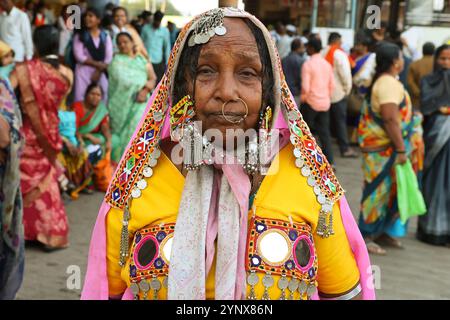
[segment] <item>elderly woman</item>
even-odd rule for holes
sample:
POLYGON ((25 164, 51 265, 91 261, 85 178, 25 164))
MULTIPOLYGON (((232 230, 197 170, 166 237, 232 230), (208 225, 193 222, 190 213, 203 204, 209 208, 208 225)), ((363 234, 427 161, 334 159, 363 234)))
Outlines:
POLYGON ((237 9, 222 8, 209 11, 193 19, 181 32, 172 52, 166 73, 151 99, 145 114, 121 161, 101 209, 92 239, 87 276, 83 293, 83 299, 295 299, 335 299, 374 298, 374 291, 367 287, 371 280, 367 251, 333 171, 302 119, 282 74, 279 58, 266 28, 253 16, 237 9), (272 141, 271 136, 281 137, 272 141))

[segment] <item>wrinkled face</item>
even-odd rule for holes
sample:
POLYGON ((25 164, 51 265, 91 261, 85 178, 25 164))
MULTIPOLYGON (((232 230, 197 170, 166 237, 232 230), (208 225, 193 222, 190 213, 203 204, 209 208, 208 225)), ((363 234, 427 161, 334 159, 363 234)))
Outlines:
POLYGON ((100 87, 97 86, 90 90, 86 97, 86 104, 90 106, 95 108, 96 107, 99 105, 102 99, 102 92, 100 88, 100 87))
POLYGON ((101 22, 101 21, 97 16, 90 12, 89 11, 86 15, 85 20, 85 24, 88 29, 95 28, 99 26, 101 22))
MULTIPOLYGON (((212 129, 219 129, 224 136, 227 129, 241 129, 245 130, 257 127, 262 101, 262 87, 263 69, 256 41, 251 31, 243 20, 235 18, 225 18, 224 22, 227 32, 224 36, 213 36, 208 43, 202 47, 198 61, 197 76, 195 84, 195 104, 197 120, 202 121, 203 130, 212 129), (238 99, 244 100, 248 107, 248 115, 245 120, 238 124, 233 124, 224 119, 222 113, 222 106, 226 103, 224 113, 230 121, 239 121, 246 113, 245 105, 238 99)), ((190 95, 192 95, 193 81, 188 79, 190 95)))
POLYGON ((130 55, 133 51, 134 44, 133 43, 128 36, 123 35, 118 37, 117 38, 117 45, 120 52, 122 54, 130 55))
POLYGON ((121 27, 125 26, 127 22, 127 18, 126 14, 124 10, 118 10, 115 12, 114 19, 114 24, 119 27, 121 28, 121 27))
POLYGON ((450 49, 446 49, 445 51, 444 49, 437 59, 437 64, 443 68, 446 69, 450 69, 450 49))

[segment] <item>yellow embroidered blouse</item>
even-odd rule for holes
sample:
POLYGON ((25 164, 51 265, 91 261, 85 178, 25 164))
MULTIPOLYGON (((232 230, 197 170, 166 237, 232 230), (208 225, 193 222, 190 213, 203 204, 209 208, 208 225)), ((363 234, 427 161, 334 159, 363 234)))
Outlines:
MULTIPOLYGON (((278 155, 271 167, 269 173, 264 179, 254 201, 254 209, 257 217, 283 220, 309 224, 314 232, 317 227, 320 206, 312 189, 307 183, 306 178, 302 176, 295 164, 292 145, 288 144, 278 155)), ((150 225, 156 225, 176 222, 178 209, 184 184, 184 177, 163 152, 155 169, 153 176, 147 179, 148 186, 142 193, 141 197, 132 201, 130 208, 131 218, 129 222, 129 230, 131 237, 138 231, 150 225)), ((318 289, 321 294, 338 295, 348 292, 359 283, 359 272, 342 223, 339 205, 335 204, 333 210, 335 234, 329 238, 322 238, 313 233, 314 246, 318 257, 318 289)), ((122 295, 130 284, 129 259, 123 268, 119 266, 119 256, 123 211, 112 208, 107 215, 107 270, 110 296, 122 295)), ((215 260, 206 282, 206 299, 214 299, 215 260)), ((256 296, 261 297, 265 288, 260 282, 265 273, 257 273, 260 280, 255 287, 256 296)), ((281 290, 275 285, 268 289, 271 300, 280 298, 281 290)), ((167 289, 162 286, 158 294, 158 299, 167 299, 167 289)), ((299 293, 295 292, 294 299, 299 299, 299 293)), ((280 277, 273 275, 276 284, 280 277)), ((254 212, 250 210, 249 219, 253 216, 254 212)), ((247 293, 251 289, 248 285, 247 293)))

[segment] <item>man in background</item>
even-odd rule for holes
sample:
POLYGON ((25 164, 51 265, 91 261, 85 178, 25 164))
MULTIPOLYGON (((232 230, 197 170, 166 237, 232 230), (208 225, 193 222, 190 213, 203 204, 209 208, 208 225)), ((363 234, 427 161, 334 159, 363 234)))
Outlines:
POLYGON ((290 90, 295 99, 296 102, 299 106, 299 102, 301 91, 301 71, 303 64, 305 61, 304 55, 305 51, 304 45, 300 39, 298 37, 292 41, 291 46, 291 51, 287 57, 282 60, 282 66, 285 77, 290 90))
POLYGON ((423 57, 410 65, 407 77, 407 82, 413 106, 415 110, 420 110, 420 85, 422 78, 429 74, 433 71, 434 58, 433 57, 435 50, 435 46, 432 42, 428 42, 423 45, 423 57))
POLYGON ((356 153, 350 146, 347 128, 347 98, 351 91, 352 87, 352 76, 350 60, 347 54, 342 49, 342 38, 340 34, 333 31, 328 38, 328 46, 324 51, 324 56, 333 69, 335 84, 331 99, 331 120, 337 139, 340 151, 342 157, 346 158, 353 157, 357 157, 356 153))
POLYGON ((301 84, 302 88, 301 95, 301 102, 303 103, 300 110, 303 115, 304 119, 313 132, 315 131, 319 137, 323 151, 330 164, 334 164, 330 130, 330 115, 329 111, 331 102, 331 98, 334 87, 334 81, 333 70, 329 63, 321 56, 322 45, 321 41, 314 36, 310 36, 309 40, 306 46, 307 53, 311 57, 303 65, 301 75, 301 84))
POLYGON ((156 11, 154 15, 152 24, 147 24, 142 28, 142 32, 141 36, 148 53, 149 53, 152 64, 154 69, 157 76, 157 83, 161 80, 165 71, 165 67, 168 62, 170 55, 171 48, 170 33, 166 27, 162 27, 161 24, 164 14, 160 11, 156 11))
POLYGON ((3 11, 0 15, 0 39, 9 45, 15 53, 15 62, 22 62, 25 60, 31 60, 33 56, 33 47, 31 25, 27 14, 15 7, 12 0, 0 0, 0 7, 3 11))

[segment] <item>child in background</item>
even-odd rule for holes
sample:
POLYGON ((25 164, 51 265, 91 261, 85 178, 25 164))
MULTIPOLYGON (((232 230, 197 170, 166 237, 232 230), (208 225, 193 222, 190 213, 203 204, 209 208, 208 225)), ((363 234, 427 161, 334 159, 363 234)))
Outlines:
POLYGON ((11 47, 10 47, 4 42, 0 40, 0 79, 2 79, 8 82, 9 84, 9 76, 15 66, 14 59, 14 52, 11 47))

